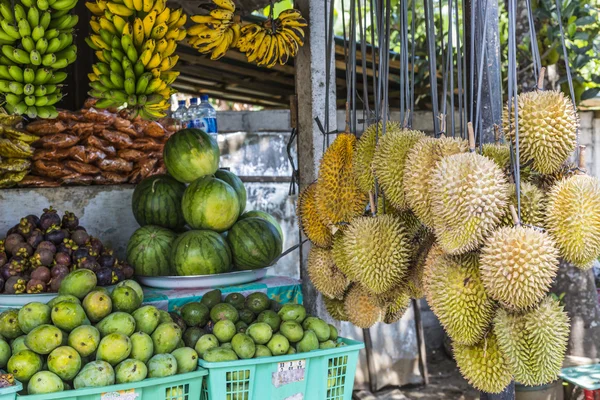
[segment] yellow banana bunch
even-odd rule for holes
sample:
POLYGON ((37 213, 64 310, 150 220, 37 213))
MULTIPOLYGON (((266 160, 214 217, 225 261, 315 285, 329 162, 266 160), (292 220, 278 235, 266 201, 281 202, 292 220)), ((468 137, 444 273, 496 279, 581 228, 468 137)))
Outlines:
POLYGON ((95 50, 99 62, 93 65, 93 72, 89 76, 91 90, 87 93, 100 100, 96 103, 97 108, 120 107, 125 106, 131 110, 132 116, 153 119, 164 117, 169 106, 169 98, 173 91, 171 85, 179 73, 172 71, 178 60, 178 56, 174 55, 178 42, 184 39, 187 33, 184 27, 188 16, 180 9, 171 9, 166 6, 166 0, 97 0, 85 4, 95 15, 90 22, 93 34, 85 40, 91 48, 95 50))
POLYGON ((298 49, 304 44, 304 32, 303 28, 307 26, 307 23, 298 10, 292 9, 281 12, 277 19, 266 21, 263 25, 255 24, 248 24, 243 26, 240 31, 240 37, 237 42, 237 46, 240 51, 245 53, 249 62, 255 62, 260 66, 264 66, 268 68, 275 66, 278 62, 282 65, 286 64, 290 57, 294 57, 297 53, 298 49))
POLYGON ((202 6, 208 10, 208 14, 204 15, 195 15, 190 18, 196 24, 188 30, 189 40, 189 44, 203 54, 210 54, 211 60, 216 60, 224 56, 229 49, 237 47, 237 43, 241 36, 241 29, 240 18, 234 15, 235 9, 235 5, 232 0, 212 0, 211 4, 202 6))

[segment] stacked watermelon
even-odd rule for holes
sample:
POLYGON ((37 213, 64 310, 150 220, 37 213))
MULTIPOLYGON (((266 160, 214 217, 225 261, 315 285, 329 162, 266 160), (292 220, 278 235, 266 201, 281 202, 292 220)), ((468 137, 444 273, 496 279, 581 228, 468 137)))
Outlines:
POLYGON ((245 188, 239 177, 228 171, 218 169, 220 153, 215 139, 201 130, 195 129, 184 129, 170 137, 164 148, 164 159, 169 175, 152 176, 141 182, 135 189, 132 200, 133 215, 141 226, 131 237, 127 249, 127 260, 135 269, 136 275, 147 276, 179 275, 183 276, 217 274, 237 270, 259 269, 270 265, 281 255, 283 236, 281 228, 272 216, 261 211, 245 211, 247 195, 245 188))

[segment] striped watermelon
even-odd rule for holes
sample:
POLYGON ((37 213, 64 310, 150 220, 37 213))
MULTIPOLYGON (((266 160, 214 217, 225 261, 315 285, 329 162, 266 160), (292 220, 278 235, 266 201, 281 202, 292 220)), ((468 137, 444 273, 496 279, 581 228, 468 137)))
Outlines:
POLYGON ((232 172, 225 170, 220 169, 215 172, 215 177, 224 181, 230 185, 235 191, 238 196, 240 207, 239 215, 241 215, 244 211, 246 207, 247 197, 247 193, 244 185, 240 178, 232 172))
POLYGON ((220 153, 218 145, 215 139, 200 129, 184 129, 177 132, 169 138, 164 147, 163 155, 165 164, 169 173, 180 182, 189 183, 201 177, 214 174, 218 168, 220 153))
POLYGON ((243 213, 238 219, 238 221, 248 218, 254 217, 266 220, 266 221, 272 223, 278 231, 283 240, 283 232, 281 227, 277 220, 270 214, 266 212, 258 210, 253 210, 243 213))
POLYGON ((239 199, 234 189, 227 183, 219 179, 212 177, 203 177, 191 183, 185 191, 182 201, 182 205, 183 215, 187 223, 194 229, 207 229, 219 232, 227 231, 236 221, 239 215, 239 199))
POLYGON ((181 276, 204 275, 223 273, 231 271, 231 252, 228 245, 221 235, 215 232, 206 230, 193 230, 182 234, 174 241, 171 252, 171 263, 177 274, 181 276))
POLYGON ((234 265, 239 269, 245 270, 262 268, 271 265, 282 252, 282 239, 279 233, 273 224, 261 218, 252 217, 238 221, 228 232, 227 239, 232 251, 234 265))
POLYGON ((168 175, 156 175, 147 178, 137 185, 134 191, 132 199, 132 208, 135 219, 141 226, 150 225, 155 225, 174 230, 182 230, 185 224, 181 207, 181 203, 186 186, 168 175))
POLYGON ((148 276, 161 276, 172 275, 170 260, 170 254, 172 245, 177 236, 175 233, 165 228, 152 225, 147 225, 136 230, 130 239, 127 248, 127 262, 134 267, 135 275, 148 276))

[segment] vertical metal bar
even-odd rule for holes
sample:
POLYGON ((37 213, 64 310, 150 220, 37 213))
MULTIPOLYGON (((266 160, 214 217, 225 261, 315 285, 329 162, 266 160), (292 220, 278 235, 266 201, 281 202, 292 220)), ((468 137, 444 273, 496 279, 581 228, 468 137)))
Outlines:
POLYGON ((420 304, 418 299, 411 299, 413 308, 417 341, 419 360, 419 370, 423 379, 424 385, 428 385, 429 381, 425 341, 423 328, 421 314, 420 304))
POLYGON ((433 118, 434 134, 438 135, 440 126, 438 118, 439 112, 438 108, 437 83, 437 69, 436 64, 437 60, 435 48, 435 32, 433 6, 432 0, 424 0, 425 16, 427 39, 429 66, 430 81, 433 112, 433 118))

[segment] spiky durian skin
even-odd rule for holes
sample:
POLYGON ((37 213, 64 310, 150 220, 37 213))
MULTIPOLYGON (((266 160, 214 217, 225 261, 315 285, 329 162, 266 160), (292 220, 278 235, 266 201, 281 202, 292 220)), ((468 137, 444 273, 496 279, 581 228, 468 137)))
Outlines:
MULTIPOLYGON (((532 162, 533 169, 542 173, 551 173, 559 169, 575 149, 577 132, 579 121, 571 100, 560 91, 547 90, 520 93, 518 97, 519 119, 519 151, 521 163, 532 162)), ((509 124, 508 108, 505 108, 503 114, 504 131, 509 139, 516 143, 514 117, 514 110, 511 110, 511 124, 509 124)))
POLYGON ((591 268, 592 264, 600 255, 600 182, 597 178, 586 175, 575 175, 558 182, 548 194, 547 217, 546 225, 550 233, 555 240, 562 256, 568 261, 585 270, 591 268))
MULTIPOLYGON (((521 214, 520 222, 527 225, 531 225, 539 227, 543 227, 545 218, 545 207, 546 197, 543 191, 533 184, 526 182, 521 182, 520 192, 521 214)), ((516 184, 509 184, 509 195, 508 204, 514 206, 516 211, 518 209, 517 204, 516 184)), ((508 206, 505 211, 500 223, 505 226, 510 226, 514 225, 513 217, 508 206)))
POLYGON ((352 162, 356 140, 355 135, 344 133, 339 135, 325 152, 320 163, 318 182, 316 193, 316 206, 318 214, 323 222, 327 225, 351 221, 353 217, 363 214, 369 196, 358 188, 352 169, 352 162))
POLYGON ((429 305, 452 340, 457 343, 465 345, 474 345, 480 341, 489 327, 494 316, 495 304, 486 292, 481 277, 479 269, 479 255, 475 253, 468 253, 458 256, 433 254, 427 259, 423 279, 424 290, 429 305))
POLYGON ((513 375, 507 359, 498 346, 498 341, 495 335, 490 332, 476 345, 469 346, 453 343, 453 351, 456 362, 462 374, 472 386, 481 391, 489 393, 500 393, 509 385, 513 378, 513 375))
MULTIPOLYGON (((529 180, 535 185, 539 188, 546 193, 550 191, 554 186, 558 182, 563 179, 575 175, 577 166, 573 163, 569 162, 564 162, 558 170, 552 173, 548 174, 542 174, 534 171, 531 175, 529 180)), ((523 173, 520 174, 523 176, 523 173)))
POLYGON ((423 279, 425 264, 429 253, 434 246, 435 241, 435 237, 433 233, 424 228, 415 237, 412 242, 413 250, 410 264, 406 279, 406 286, 411 297, 418 300, 424 296, 423 279))
POLYGON ((332 255, 334 263, 341 272, 351 281, 357 281, 357 271, 352 266, 347 256, 345 244, 345 233, 340 230, 334 234, 332 250, 332 255))
MULTIPOLYGON (((357 143, 353 160, 353 171, 359 188, 366 193, 374 191, 375 184, 375 180, 373 172, 373 159, 376 151, 377 141, 383 136, 383 125, 380 121, 379 123, 368 126, 363 133, 357 143)), ((386 135, 401 129, 401 125, 397 122, 393 121, 386 122, 386 135)))
POLYGON ((344 299, 331 299, 323 296, 323 299, 326 309, 330 316, 336 320, 341 321, 348 321, 348 318, 344 310, 344 299))
POLYGON ((316 201, 317 183, 315 182, 305 188, 299 195, 297 211, 299 224, 303 232, 314 245, 325 248, 331 247, 333 240, 333 236, 330 229, 322 222, 317 212, 316 201))
POLYGON ((375 217, 359 217, 354 219, 345 233, 344 245, 349 266, 353 271, 351 275, 369 290, 376 294, 382 293, 394 286, 400 284, 406 274, 410 259, 409 239, 398 218, 391 215, 379 215, 375 217))
POLYGON ((430 137, 423 137, 410 150, 406 158, 403 183, 405 192, 405 197, 407 204, 414 212, 424 225, 429 227, 433 227, 433 217, 431 211, 431 186, 439 183, 432 180, 432 173, 438 161, 446 156, 463 152, 467 150, 467 143, 463 140, 445 137, 437 139, 430 137))
POLYGON ((376 323, 380 321, 383 316, 384 310, 376 304, 374 297, 367 289, 358 284, 353 284, 350 287, 344 299, 344 311, 350 322, 360 328, 366 329, 372 326, 376 323))
POLYGON ((410 306, 411 302, 411 298, 410 294, 406 288, 398 287, 393 293, 390 297, 385 308, 385 313, 383 317, 383 322, 387 324, 391 324, 399 321, 410 306))
POLYGON ((340 299, 343 298, 345 290, 348 288, 349 282, 345 275, 338 269, 334 263, 332 255, 330 250, 317 247, 312 247, 308 255, 307 270, 310 279, 317 290, 327 297, 340 299))
POLYGON ((510 164, 510 148, 508 144, 494 143, 487 143, 482 145, 482 155, 486 156, 492 160, 503 170, 509 168, 510 164))
POLYGON ((561 369, 567 346, 570 328, 569 319, 562 306, 554 299, 546 297, 538 307, 524 314, 514 314, 505 310, 499 310, 494 320, 494 332, 497 336, 500 349, 505 355, 517 381, 522 384, 533 386, 545 384, 556 380, 561 369))
POLYGON ((532 228, 520 226, 503 227, 495 231, 488 237, 484 246, 481 251, 480 266, 483 283, 489 295, 494 299, 502 303, 505 307, 516 310, 524 310, 535 306, 547 293, 557 272, 558 266, 558 252, 551 237, 546 233, 532 228))
POLYGON ((387 199, 397 208, 401 210, 408 208, 405 196, 403 182, 404 169, 407 155, 409 151, 421 138, 425 137, 424 132, 407 129, 398 129, 387 132, 384 136, 380 138, 373 160, 373 170, 379 184, 387 199))
POLYGON ((461 153, 445 157, 437 163, 432 175, 431 198, 431 210, 433 215, 434 229, 440 245, 445 252, 452 254, 460 254, 477 249, 482 244, 485 237, 494 227, 498 225, 505 208, 508 196, 508 184, 503 173, 497 165, 489 159, 476 153, 461 153))

